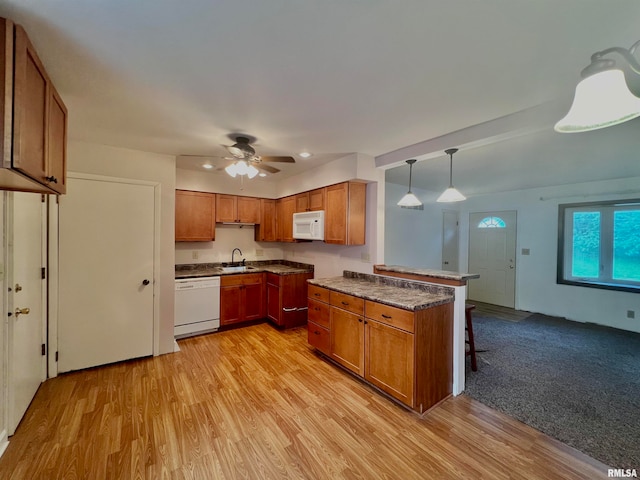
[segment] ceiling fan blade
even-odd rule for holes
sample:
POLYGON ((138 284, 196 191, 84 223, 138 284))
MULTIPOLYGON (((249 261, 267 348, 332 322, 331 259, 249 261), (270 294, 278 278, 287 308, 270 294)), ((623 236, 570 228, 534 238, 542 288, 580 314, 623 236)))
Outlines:
POLYGON ((295 159, 293 157, 287 156, 260 156, 261 161, 266 162, 276 162, 291 163, 295 163, 295 159))
POLYGON ((255 165, 259 170, 263 170, 270 173, 276 173, 280 172, 280 170, 274 167, 267 165, 261 164, 257 164, 255 165))

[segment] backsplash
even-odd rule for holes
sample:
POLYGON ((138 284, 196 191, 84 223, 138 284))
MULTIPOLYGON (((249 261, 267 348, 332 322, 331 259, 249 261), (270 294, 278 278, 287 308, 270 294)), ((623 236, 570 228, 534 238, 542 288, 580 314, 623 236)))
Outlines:
POLYGON ((242 255, 235 254, 236 261, 244 258, 248 261, 275 260, 284 258, 283 251, 281 244, 272 242, 255 242, 254 237, 254 226, 243 226, 216 224, 215 241, 211 242, 175 242, 175 264, 190 264, 211 263, 230 262, 233 249, 238 248, 242 251, 242 255))

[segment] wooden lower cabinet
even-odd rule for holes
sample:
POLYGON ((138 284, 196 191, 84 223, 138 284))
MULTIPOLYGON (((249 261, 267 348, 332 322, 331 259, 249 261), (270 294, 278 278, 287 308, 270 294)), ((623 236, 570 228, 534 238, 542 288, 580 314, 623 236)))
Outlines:
POLYGON ((313 273, 301 273, 281 275, 271 273, 267 273, 267 317, 277 325, 285 328, 289 328, 306 324, 308 311, 307 306, 307 279, 313 278, 313 273))
POLYGON ((249 274, 227 275, 221 277, 220 300, 220 314, 221 326, 261 319, 266 316, 265 301, 265 285, 263 273, 249 274))
POLYGON ((453 302, 414 312, 393 307, 311 285, 308 298, 309 312, 308 335, 309 343, 334 361, 414 410, 422 413, 451 394, 453 378, 452 358, 453 338, 453 302))

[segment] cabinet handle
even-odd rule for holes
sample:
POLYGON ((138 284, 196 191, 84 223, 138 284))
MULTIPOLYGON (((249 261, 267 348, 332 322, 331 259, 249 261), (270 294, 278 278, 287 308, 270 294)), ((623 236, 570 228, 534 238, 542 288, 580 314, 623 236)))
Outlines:
POLYGON ((366 321, 364 321, 364 324, 366 325, 369 323, 366 321))
POLYGON ((388 315, 383 314, 381 316, 386 319, 390 319, 393 317, 388 315))
POLYGON ((308 307, 300 307, 296 309, 299 311, 309 310, 308 309, 308 307))
POLYGON ((315 296, 319 297, 322 295, 319 293, 314 293, 315 296))
POLYGON ((314 334, 319 335, 320 335, 320 332, 316 330, 315 332, 314 330, 314 334))
POLYGON ((54 176, 48 176, 44 178, 51 183, 56 183, 57 185, 58 181, 57 178, 54 176))
POLYGON ((283 311, 286 312, 296 311, 298 309, 294 307, 295 308, 284 308, 283 306, 283 311))
POLYGON ((350 304, 347 302, 342 301, 342 303, 341 301, 342 305, 347 306, 350 304))
POLYGON ((360 318, 357 320, 361 323, 363 320, 360 318))

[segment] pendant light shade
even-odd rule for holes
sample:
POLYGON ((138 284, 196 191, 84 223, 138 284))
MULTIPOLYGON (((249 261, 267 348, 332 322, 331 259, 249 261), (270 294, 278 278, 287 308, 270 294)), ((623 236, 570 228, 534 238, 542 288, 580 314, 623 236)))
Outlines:
POLYGON ((565 117, 556 123, 554 129, 558 132, 563 133, 584 132, 603 128, 619 124, 640 116, 640 98, 630 91, 623 71, 616 65, 616 61, 609 58, 604 57, 613 53, 619 54, 625 61, 631 71, 640 74, 640 65, 634 56, 635 52, 640 45, 640 41, 634 44, 629 50, 618 47, 614 47, 592 54, 591 62, 581 73, 582 79, 576 88, 573 102, 569 111, 565 117))
POLYGON ((405 207, 416 207, 422 205, 422 202, 413 194, 411 190, 412 174, 412 166, 416 161, 415 159, 406 160, 410 167, 409 184, 409 189, 408 191, 397 204, 398 206, 405 207))
POLYGON ((230 176, 234 178, 238 175, 242 176, 247 175, 249 179, 254 177, 260 172, 252 165, 247 164, 247 162, 243 160, 240 160, 226 167, 225 170, 230 176))
POLYGON ((459 150, 456 148, 446 149, 444 152, 450 156, 450 183, 448 188, 438 197, 437 202, 445 203, 456 202, 466 200, 466 197, 462 194, 453 186, 452 179, 452 160, 453 154, 459 150))

